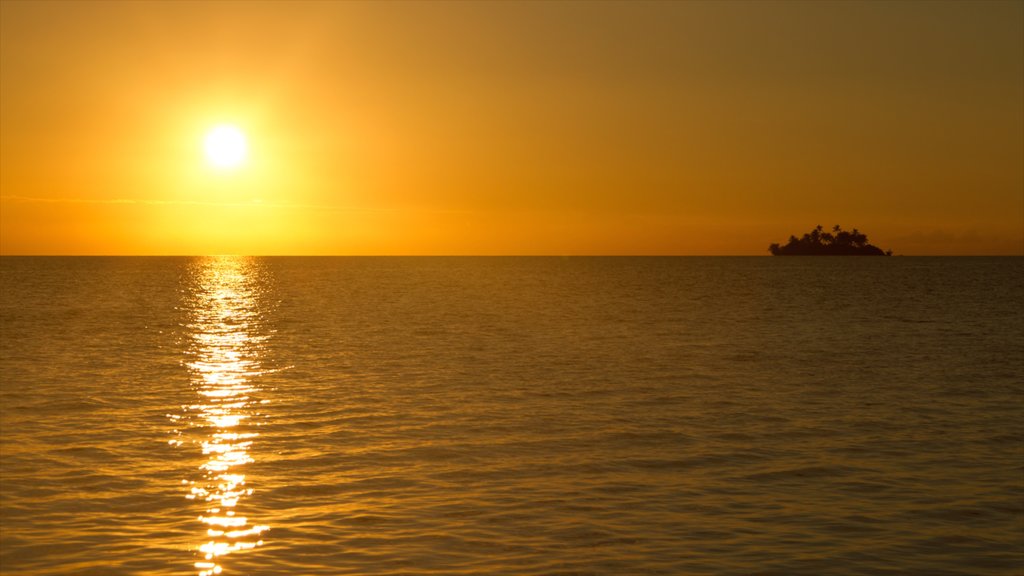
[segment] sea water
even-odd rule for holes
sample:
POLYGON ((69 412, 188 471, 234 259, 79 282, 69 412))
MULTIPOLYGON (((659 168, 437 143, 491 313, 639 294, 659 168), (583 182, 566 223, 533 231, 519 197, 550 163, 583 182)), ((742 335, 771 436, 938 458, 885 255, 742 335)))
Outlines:
POLYGON ((160 574, 199 575, 476 574, 1020 574, 1024 568, 1024 258, 65 258, 5 257, 0 260, 0 570, 5 575, 160 574))

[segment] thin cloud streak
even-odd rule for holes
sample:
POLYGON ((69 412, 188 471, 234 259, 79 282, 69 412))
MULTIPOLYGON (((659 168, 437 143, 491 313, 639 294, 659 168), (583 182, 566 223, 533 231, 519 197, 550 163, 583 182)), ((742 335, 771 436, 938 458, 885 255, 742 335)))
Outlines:
MULTIPOLYGON (((170 206, 242 207, 250 207, 322 210, 341 212, 364 213, 398 212, 404 210, 400 208, 365 208, 318 204, 288 203, 255 201, 247 202, 216 202, 192 200, 132 199, 119 198, 111 199, 59 198, 48 198, 7 195, 0 197, 0 202, 64 204, 119 205, 170 206)), ((417 210, 419 211, 453 213, 466 211, 446 210, 417 210)))

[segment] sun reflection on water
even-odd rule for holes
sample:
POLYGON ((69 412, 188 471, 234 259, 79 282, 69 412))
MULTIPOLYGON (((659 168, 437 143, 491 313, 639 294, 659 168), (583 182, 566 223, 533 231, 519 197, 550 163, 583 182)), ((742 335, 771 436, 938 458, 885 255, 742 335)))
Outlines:
POLYGON ((186 498, 198 502, 202 511, 198 518, 203 531, 194 564, 199 576, 211 576, 223 572, 223 558, 229 554, 262 546, 262 534, 270 529, 242 514, 245 501, 255 490, 247 485, 245 467, 254 461, 251 449, 259 434, 261 402, 253 397, 260 392, 253 379, 264 373, 259 361, 268 332, 262 325, 260 294, 260 268, 254 260, 238 257, 215 257, 196 262, 191 270, 191 283, 185 300, 189 317, 188 332, 188 366, 197 401, 183 408, 183 415, 170 417, 178 427, 171 444, 199 446, 204 460, 190 479, 181 481, 187 488, 186 498))

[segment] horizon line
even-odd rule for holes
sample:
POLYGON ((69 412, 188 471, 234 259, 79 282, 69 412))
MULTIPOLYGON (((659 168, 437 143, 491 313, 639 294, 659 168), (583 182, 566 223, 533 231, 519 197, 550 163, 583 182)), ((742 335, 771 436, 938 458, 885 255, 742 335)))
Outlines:
MULTIPOLYGON (((286 258, 784 258, 840 258, 847 257, 860 258, 860 255, 791 255, 775 256, 771 254, 600 254, 253 254, 231 253, 181 254, 70 254, 48 253, 0 253, 0 258, 7 257, 102 258, 190 258, 223 257, 286 258)), ((891 257, 940 258, 1022 258, 1024 254, 979 254, 892 254, 891 257)))

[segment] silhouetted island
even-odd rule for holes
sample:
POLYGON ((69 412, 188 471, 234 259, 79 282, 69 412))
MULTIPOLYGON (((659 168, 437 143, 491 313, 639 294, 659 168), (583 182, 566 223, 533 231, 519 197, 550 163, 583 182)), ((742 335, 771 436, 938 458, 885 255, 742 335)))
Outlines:
POLYGON ((893 253, 890 249, 885 251, 867 242, 867 236, 856 229, 849 231, 842 230, 839 225, 834 226, 831 232, 826 232, 820 224, 814 229, 799 239, 795 236, 790 236, 788 243, 784 246, 774 243, 769 246, 769 250, 774 256, 801 255, 864 255, 889 256, 893 253))

